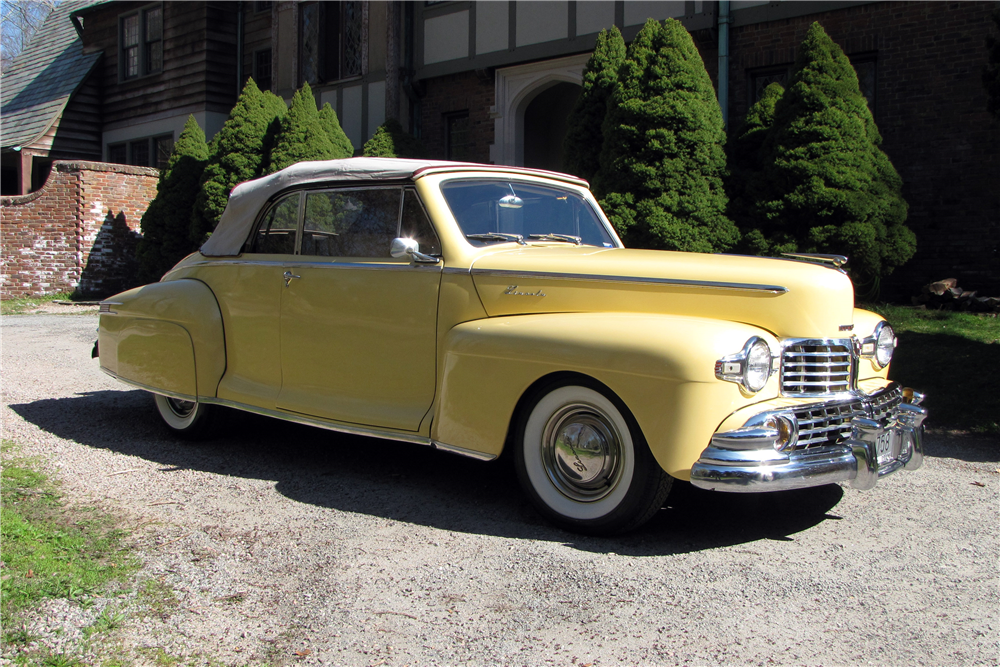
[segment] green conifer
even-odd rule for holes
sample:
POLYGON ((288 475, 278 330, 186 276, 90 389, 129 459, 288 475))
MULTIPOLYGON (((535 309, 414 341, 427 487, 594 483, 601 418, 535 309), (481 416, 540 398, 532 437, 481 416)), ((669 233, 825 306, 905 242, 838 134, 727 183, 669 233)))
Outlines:
POLYGON ((404 130, 398 120, 390 118, 378 128, 372 137, 364 146, 362 155, 372 157, 422 158, 426 156, 426 152, 421 142, 415 137, 404 130))
POLYGON ((281 98, 269 92, 262 93, 251 77, 242 91, 226 122, 209 144, 209 159, 202 176, 201 189, 196 200, 191 222, 191 238, 193 243, 200 245, 207 234, 213 231, 227 203, 230 192, 238 183, 261 176, 266 164, 265 146, 269 143, 268 133, 276 130, 276 120, 286 114, 287 107, 281 98))
POLYGON ((742 125, 731 137, 727 146, 729 173, 726 180, 729 199, 729 216, 743 233, 741 245, 745 251, 754 254, 769 254, 773 246, 776 253, 794 250, 794 244, 788 245, 788 239, 766 239, 758 228, 756 204, 758 194, 763 187, 762 172, 765 163, 763 147, 774 120, 775 108, 785 89, 776 81, 766 87, 760 99, 749 109, 742 125))
POLYGON ((280 128, 270 155, 267 173, 273 173, 288 166, 305 161, 333 159, 340 156, 331 142, 327 130, 321 123, 314 96, 307 82, 293 96, 291 105, 287 113, 280 121, 280 128))
POLYGON ((882 140, 848 58, 817 23, 813 23, 801 45, 789 86, 775 108, 774 124, 765 144, 764 187, 758 209, 762 235, 772 242, 793 239, 799 252, 835 253, 850 256, 852 276, 856 283, 874 282, 908 260, 915 253, 916 237, 905 225, 907 205, 901 194, 901 179, 880 145, 882 140))
POLYGON ((602 198, 602 205, 627 246, 717 253, 734 245, 740 235, 725 213, 727 202, 722 180, 726 164, 722 116, 710 78, 690 35, 679 21, 668 19, 662 24, 650 18, 630 46, 610 100, 603 130, 604 140, 600 169, 595 180, 595 190, 602 198))
POLYGON ((610 30, 602 30, 598 35, 594 51, 584 68, 582 90, 567 121, 567 134, 564 143, 564 170, 591 181, 599 169, 603 139, 602 126, 607 110, 607 104, 617 79, 617 74, 626 54, 626 45, 618 28, 613 26, 610 30))
POLYGON ((326 132, 331 142, 335 149, 335 158, 345 158, 352 157, 354 153, 354 147, 339 123, 339 119, 330 104, 326 103, 319 112, 320 123, 326 132))
POLYGON ((208 149, 203 131, 193 116, 189 117, 174 147, 166 168, 161 174, 157 187, 157 193, 141 219, 142 238, 139 242, 137 252, 139 279, 143 284, 157 281, 178 261, 197 248, 190 240, 189 230, 193 205, 199 192, 202 174, 208 159, 208 149))

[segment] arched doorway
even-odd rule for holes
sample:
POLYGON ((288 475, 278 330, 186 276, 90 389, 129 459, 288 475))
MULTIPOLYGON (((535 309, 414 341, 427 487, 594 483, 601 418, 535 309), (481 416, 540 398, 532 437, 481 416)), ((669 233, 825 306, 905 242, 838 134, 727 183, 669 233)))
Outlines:
POLYGON ((563 171, 563 144, 567 130, 567 120, 582 89, 579 85, 567 82, 558 82, 535 96, 524 108, 523 135, 523 166, 556 171, 563 171))

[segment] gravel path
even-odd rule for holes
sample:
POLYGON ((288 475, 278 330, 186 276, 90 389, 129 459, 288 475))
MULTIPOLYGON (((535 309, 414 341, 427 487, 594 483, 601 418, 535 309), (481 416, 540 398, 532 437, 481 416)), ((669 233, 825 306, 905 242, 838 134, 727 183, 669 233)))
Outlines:
POLYGON ((161 597, 150 612, 150 596, 102 600, 88 610, 60 600, 40 610, 35 628, 66 643, 108 603, 132 610, 116 634, 117 652, 142 665, 161 652, 198 664, 413 665, 781 665, 996 665, 1000 660, 1000 598, 998 594, 1000 443, 995 439, 930 433, 924 468, 890 477, 868 493, 838 486, 754 496, 711 494, 678 483, 664 510, 639 532, 611 540, 583 537, 552 528, 540 519, 518 488, 511 465, 475 462, 413 445, 339 435, 239 413, 227 414, 227 436, 197 446, 176 440, 161 427, 149 396, 105 377, 90 356, 97 320, 94 314, 7 316, 2 320, 2 436, 47 461, 70 499, 101 505, 131 530, 144 565, 138 579, 161 597))

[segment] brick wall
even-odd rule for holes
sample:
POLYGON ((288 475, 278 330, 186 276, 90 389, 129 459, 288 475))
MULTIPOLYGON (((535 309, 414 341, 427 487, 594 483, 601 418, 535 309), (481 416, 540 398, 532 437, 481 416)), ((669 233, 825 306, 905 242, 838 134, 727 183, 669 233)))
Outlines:
POLYGON ((75 291, 84 296, 106 296, 135 285, 135 253, 140 219, 156 192, 157 169, 100 163, 56 161, 46 183, 40 190, 25 196, 0 198, 0 294, 4 298, 32 296, 75 291))
POLYGON ((449 115, 468 111, 470 125, 470 161, 490 163, 490 146, 494 140, 494 120, 490 116, 490 108, 494 103, 495 92, 492 78, 483 78, 472 71, 425 80, 425 95, 422 100, 421 139, 428 153, 426 157, 436 159, 446 159, 446 142, 447 120, 449 115))
MULTIPOLYGON (((792 19, 737 27, 731 30, 730 123, 739 122, 747 110, 749 76, 753 69, 793 63, 797 49, 812 22, 817 20, 849 56, 875 55, 877 65, 875 116, 886 151, 904 181, 903 194, 909 204, 908 226, 916 232, 919 246, 915 257, 883 282, 882 296, 901 300, 915 293, 922 284, 953 276, 964 289, 1000 295, 1000 123, 986 112, 986 97, 980 76, 987 59, 986 39, 993 25, 990 15, 996 2, 888 2, 859 6, 792 19)), ((717 71, 717 52, 699 45, 713 80, 717 71)))

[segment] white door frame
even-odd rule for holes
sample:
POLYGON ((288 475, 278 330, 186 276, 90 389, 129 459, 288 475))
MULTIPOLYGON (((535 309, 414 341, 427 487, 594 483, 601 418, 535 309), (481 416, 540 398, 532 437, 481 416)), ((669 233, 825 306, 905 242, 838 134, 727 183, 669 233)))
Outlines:
POLYGON ((495 75, 495 105, 491 109, 491 117, 495 119, 494 142, 490 147, 490 160, 497 165, 523 166, 523 134, 524 112, 529 103, 540 93, 559 82, 567 82, 582 86, 584 66, 592 54, 585 53, 572 56, 497 69, 495 75))

